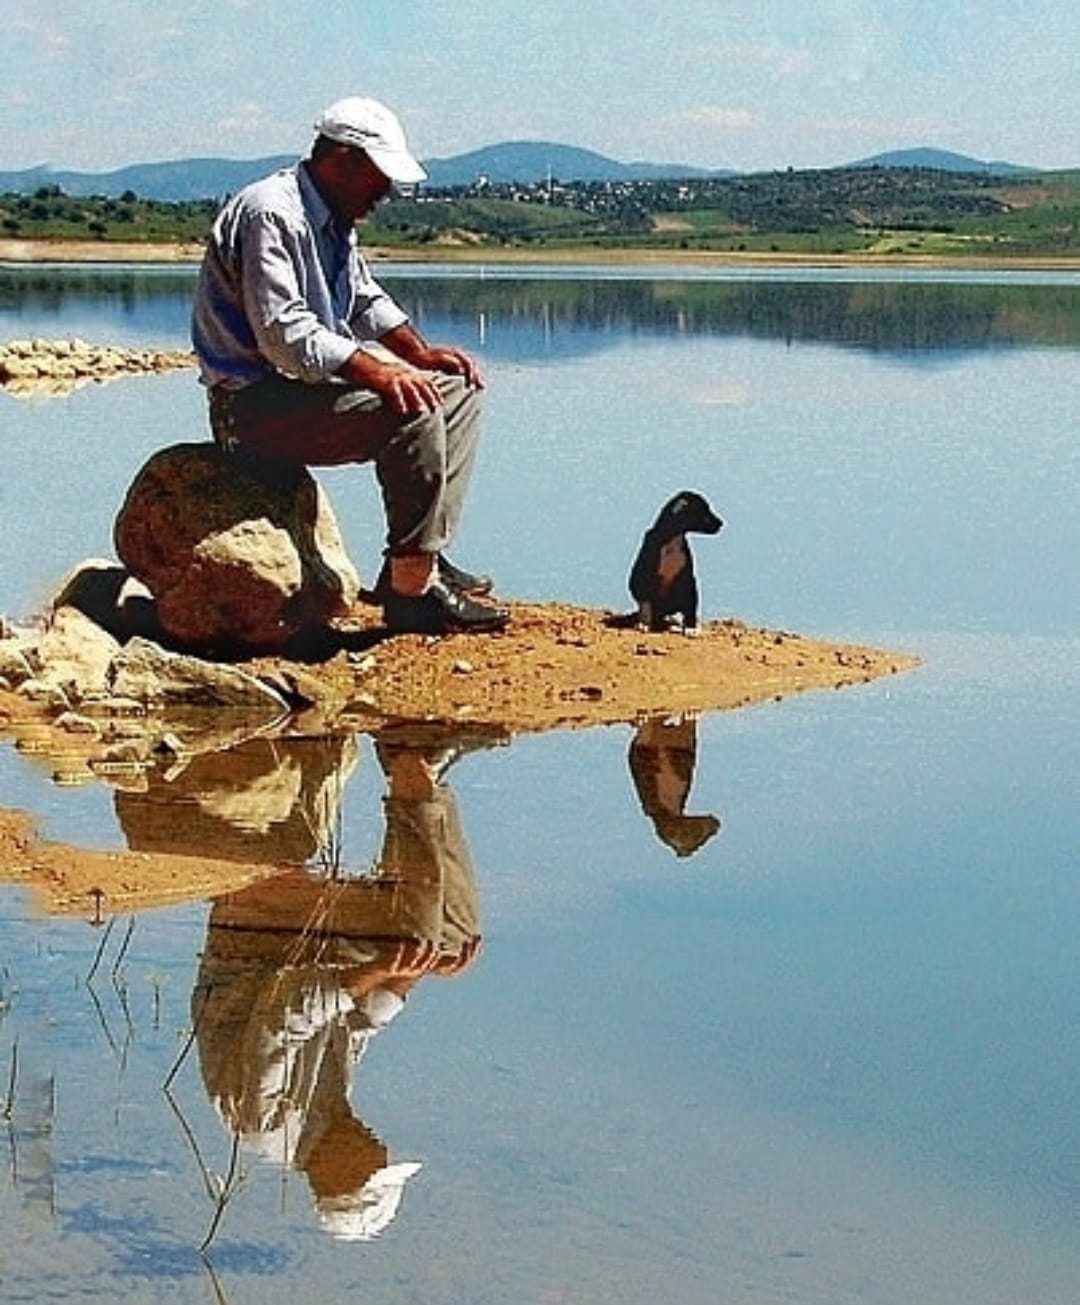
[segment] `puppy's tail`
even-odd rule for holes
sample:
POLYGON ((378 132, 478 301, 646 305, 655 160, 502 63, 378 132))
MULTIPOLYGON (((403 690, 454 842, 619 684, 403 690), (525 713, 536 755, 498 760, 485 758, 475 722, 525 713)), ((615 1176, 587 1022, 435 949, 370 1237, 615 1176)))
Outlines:
POLYGON ((637 629, 639 614, 635 611, 623 614, 610 613, 605 616, 604 625, 609 628, 618 629, 637 629))

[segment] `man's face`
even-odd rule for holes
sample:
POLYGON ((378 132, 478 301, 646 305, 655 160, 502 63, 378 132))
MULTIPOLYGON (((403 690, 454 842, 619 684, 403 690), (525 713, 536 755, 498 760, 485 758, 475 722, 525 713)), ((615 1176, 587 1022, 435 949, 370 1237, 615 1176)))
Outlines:
POLYGON ((362 150, 343 145, 326 160, 325 178, 327 199, 337 215, 349 221, 357 221, 369 215, 378 203, 390 194, 393 183, 362 150))

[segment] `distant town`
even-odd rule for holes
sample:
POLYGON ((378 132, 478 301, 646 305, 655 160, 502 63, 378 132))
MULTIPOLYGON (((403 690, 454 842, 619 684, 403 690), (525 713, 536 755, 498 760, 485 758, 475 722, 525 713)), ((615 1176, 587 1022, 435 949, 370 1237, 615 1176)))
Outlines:
MULTIPOLYGON (((1080 256, 1080 172, 948 171, 933 167, 853 166, 840 168, 672 178, 561 180, 555 175, 523 183, 494 179, 482 173, 463 186, 425 186, 389 201, 364 225, 364 243, 390 250, 514 250, 555 253, 582 250, 626 250, 860 255, 931 255, 955 258, 1066 258, 1080 256)), ((142 198, 133 188, 114 196, 69 194, 54 182, 24 194, 0 194, 0 236, 25 240, 76 240, 198 243, 205 237, 221 198, 177 201, 142 198)))

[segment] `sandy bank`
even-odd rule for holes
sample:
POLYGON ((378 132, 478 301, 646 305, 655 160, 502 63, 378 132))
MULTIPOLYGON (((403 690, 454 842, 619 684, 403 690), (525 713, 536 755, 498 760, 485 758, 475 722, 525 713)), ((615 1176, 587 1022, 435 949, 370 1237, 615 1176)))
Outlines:
MULTIPOLYGON (((696 639, 674 633, 648 634, 613 623, 613 613, 569 605, 511 602, 512 622, 506 632, 495 636, 382 637, 377 609, 360 606, 336 630, 341 648, 318 662, 267 658, 245 663, 243 668, 310 705, 259 738, 291 742, 408 728, 487 735, 507 742, 518 733, 619 725, 640 727, 647 721, 743 707, 810 690, 834 691, 910 670, 919 663, 915 656, 750 626, 733 618, 705 623, 696 639)), ((51 912, 115 913, 219 895, 281 868, 237 860, 131 852, 93 852, 40 840, 29 816, 0 810, 0 881, 23 885, 51 912)), ((64 785, 99 782, 137 792, 151 782, 167 786, 188 755, 212 756, 228 793, 237 791, 229 775, 233 747, 222 729, 203 743, 180 722, 145 713, 90 724, 69 712, 37 708, 16 693, 0 689, 0 734, 53 781, 64 785), (173 729, 186 733, 185 749, 178 754, 173 729)))
MULTIPOLYGON (((988 270, 1047 271, 1080 269, 1080 256, 1002 257, 897 254, 825 254, 667 249, 519 248, 436 244, 406 248, 364 247, 373 262, 579 266, 589 265, 618 266, 685 266, 865 268, 894 267, 988 270)), ((35 240, 0 238, 0 263, 25 264, 196 264, 202 259, 202 244, 190 243, 35 240)))

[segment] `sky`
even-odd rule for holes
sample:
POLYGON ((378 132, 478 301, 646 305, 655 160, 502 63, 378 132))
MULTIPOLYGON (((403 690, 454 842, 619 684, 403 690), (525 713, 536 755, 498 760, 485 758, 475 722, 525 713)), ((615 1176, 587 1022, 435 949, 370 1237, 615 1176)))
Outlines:
POLYGON ((189 157, 256 158, 307 151, 318 111, 342 95, 370 95, 395 107, 420 158, 443 157, 507 140, 543 140, 584 147, 625 162, 638 160, 750 171, 833 166, 888 150, 925 145, 1035 167, 1080 167, 1080 31, 1075 0, 673 0, 647 4, 634 0, 323 0, 317 4, 262 0, 0 0, 5 32, 0 49, 0 171, 44 165, 90 171, 189 157))

